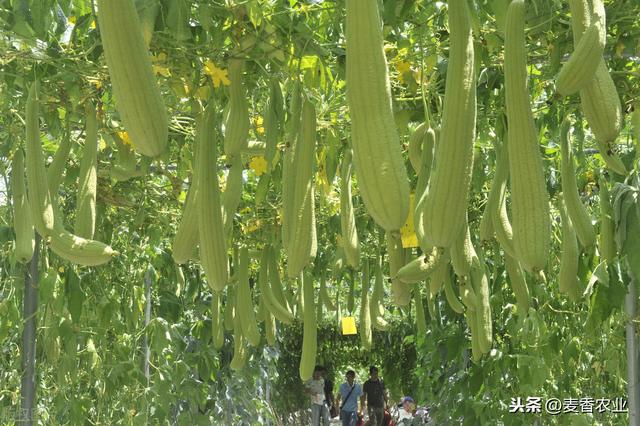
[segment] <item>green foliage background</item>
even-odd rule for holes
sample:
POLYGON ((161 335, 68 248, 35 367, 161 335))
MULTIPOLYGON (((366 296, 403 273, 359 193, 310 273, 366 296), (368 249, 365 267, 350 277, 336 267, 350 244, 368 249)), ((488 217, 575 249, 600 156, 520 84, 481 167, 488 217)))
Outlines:
MULTIPOLYGON (((333 185, 336 168, 350 134, 345 95, 344 1, 250 0, 242 1, 161 0, 150 49, 170 119, 170 150, 154 163, 138 156, 138 167, 147 174, 121 183, 109 173, 119 154, 111 134, 123 130, 112 98, 95 16, 95 4, 89 0, 0 0, 0 174, 7 189, 12 155, 24 142, 23 113, 28 85, 37 78, 42 82, 42 141, 45 155, 52 158, 63 136, 75 141, 59 196, 67 226, 74 222, 75 194, 84 124, 82 103, 89 98, 99 103, 104 126, 99 161, 98 219, 96 236, 122 253, 105 267, 77 268, 46 252, 40 266, 37 363, 37 412, 43 424, 191 424, 288 422, 289 415, 307 405, 301 394, 297 368, 301 344, 301 323, 279 327, 277 346, 252 349, 248 365, 240 374, 229 370, 233 340, 227 332, 224 350, 217 352, 211 342, 210 292, 197 262, 182 266, 183 282, 171 257, 171 242, 178 223, 192 166, 195 111, 202 99, 213 96, 226 105, 228 88, 214 86, 205 69, 209 60, 223 70, 228 56, 234 48, 247 58, 246 82, 253 122, 251 140, 263 140, 256 119, 263 114, 271 77, 280 80, 287 95, 295 78, 301 77, 318 110, 318 164, 333 185), (152 322, 144 328, 144 277, 148 270, 153 278, 152 322), (143 335, 149 336, 152 355, 150 381, 141 372, 143 335)), ((373 353, 363 353, 357 340, 339 335, 335 312, 325 312, 319 331, 319 359, 340 378, 349 365, 364 378, 367 365, 378 364, 395 400, 407 393, 431 407, 437 422, 448 424, 572 424, 577 416, 509 415, 507 410, 511 397, 614 397, 627 395, 623 302, 630 279, 624 261, 603 272, 596 254, 588 251, 581 258, 580 272, 583 282, 591 284, 579 304, 562 298, 553 279, 546 285, 529 281, 534 310, 525 314, 517 311, 496 243, 483 246, 489 267, 494 321, 494 350, 477 365, 469 361, 469 332, 462 317, 452 312, 441 295, 432 303, 425 299, 430 327, 425 337, 415 333, 415 307, 394 308, 387 290, 389 329, 375 332, 373 353)), ((437 123, 442 108, 448 51, 446 7, 435 1, 381 0, 397 125, 405 145, 411 132, 425 118, 425 104, 437 123)), ((553 100, 553 79, 572 44, 567 2, 556 0, 528 2, 527 34, 530 86, 551 195, 557 198, 559 154, 557 140, 560 121, 569 110, 582 120, 577 99, 553 100)), ((503 105, 503 27, 508 0, 472 0, 478 83, 478 122, 470 223, 476 230, 495 168, 494 142, 503 105)), ((13 238, 9 193, 0 211, 0 420, 13 417, 19 406, 23 276, 25 269, 12 258, 13 238)), ((605 56, 623 104, 626 123, 618 142, 624 163, 632 169, 639 152, 628 117, 640 101, 640 4, 635 0, 607 0, 608 37, 605 56)), ((271 239, 280 203, 280 168, 275 171, 264 203, 254 203, 260 178, 247 167, 243 199, 235 223, 234 242, 257 248, 271 239)), ((575 138, 579 187, 594 215, 597 210, 597 180, 603 165, 588 127, 576 126, 575 138)), ((317 190, 319 251, 314 276, 330 266, 340 230, 336 192, 317 190)), ((359 200, 356 179, 354 197, 363 259, 372 259, 385 249, 378 230, 359 200)), ((346 315, 346 281, 330 279, 328 288, 346 315)), ((549 277, 558 275, 560 226, 556 219, 549 277)), ((627 416, 606 414, 588 418, 587 423, 624 424, 627 416)), ((631 178, 625 183, 637 194, 638 183, 631 178)), ((221 179, 227 175, 225 159, 220 159, 221 179)), ((138 0, 141 12, 154 0, 138 0)), ((627 252, 633 252, 640 240, 636 238, 627 252)), ((356 302, 361 283, 356 275, 356 302)), ((296 285, 286 285, 293 297, 296 285)))

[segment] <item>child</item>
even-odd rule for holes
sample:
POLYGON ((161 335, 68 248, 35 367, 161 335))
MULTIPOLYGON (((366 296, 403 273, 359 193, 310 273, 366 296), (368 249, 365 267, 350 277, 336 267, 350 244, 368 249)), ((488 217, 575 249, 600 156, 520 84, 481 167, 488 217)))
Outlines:
POLYGON ((412 397, 406 396, 402 399, 401 406, 399 412, 398 425, 412 425, 415 412, 416 408, 415 402, 412 397))

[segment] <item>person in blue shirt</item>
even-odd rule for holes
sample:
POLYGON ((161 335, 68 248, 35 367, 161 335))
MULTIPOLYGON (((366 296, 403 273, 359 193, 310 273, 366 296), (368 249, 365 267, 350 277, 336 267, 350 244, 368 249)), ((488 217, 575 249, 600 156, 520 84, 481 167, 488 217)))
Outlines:
POLYGON ((358 400, 362 393, 362 388, 359 383, 355 383, 355 373, 353 370, 349 370, 346 374, 346 382, 341 384, 339 390, 341 396, 340 417, 343 426, 352 426, 356 425, 358 409, 358 400))

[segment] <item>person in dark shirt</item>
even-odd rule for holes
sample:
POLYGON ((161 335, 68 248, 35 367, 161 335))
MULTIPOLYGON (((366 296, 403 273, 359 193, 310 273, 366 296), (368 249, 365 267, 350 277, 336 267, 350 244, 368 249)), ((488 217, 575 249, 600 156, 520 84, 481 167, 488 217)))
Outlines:
POLYGON ((334 395, 333 391, 334 387, 334 383, 333 382, 328 375, 326 367, 322 367, 322 375, 324 379, 325 402, 330 413, 330 417, 334 417, 335 410, 332 409, 335 403, 334 395))
POLYGON ((370 421, 370 426, 382 426, 383 424, 384 411, 388 404, 388 396, 383 381, 379 378, 377 367, 371 366, 369 370, 370 378, 363 384, 363 394, 361 397, 361 407, 364 408, 366 400, 367 411, 370 421))

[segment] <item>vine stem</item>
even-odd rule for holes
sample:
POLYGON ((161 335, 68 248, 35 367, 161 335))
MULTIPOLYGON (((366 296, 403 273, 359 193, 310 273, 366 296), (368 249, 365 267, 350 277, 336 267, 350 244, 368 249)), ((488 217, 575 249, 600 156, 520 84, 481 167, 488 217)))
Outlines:
POLYGON ((143 363, 143 372, 148 384, 150 383, 150 360, 151 356, 148 327, 151 320, 151 302, 153 278, 153 271, 151 267, 147 269, 147 270, 144 276, 145 292, 145 298, 144 325, 145 333, 143 337, 143 352, 144 356, 143 363))
POLYGON ((547 308, 553 312, 555 313, 559 313, 573 315, 578 315, 579 313, 580 312, 576 312, 563 310, 555 309, 547 300, 540 308, 540 309, 547 308))
POLYGON ((35 237, 35 246, 33 256, 28 266, 25 266, 24 287, 23 312, 23 321, 24 325, 22 337, 22 367, 23 373, 21 381, 21 409, 19 417, 19 423, 28 426, 33 426, 35 412, 34 408, 36 385, 36 367, 35 363, 36 353, 36 317, 38 306, 38 293, 40 246, 40 237, 36 232, 35 237))
POLYGON ((629 426, 635 426, 640 425, 640 394, 639 359, 638 340, 635 325, 633 321, 637 313, 637 295, 635 278, 634 280, 633 276, 628 285, 628 291, 625 297, 625 312, 628 318, 625 327, 626 335, 627 357, 627 379, 628 395, 629 417, 629 426))

